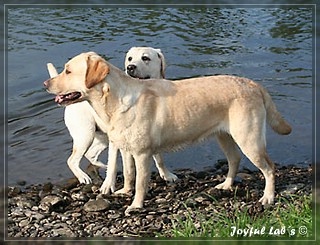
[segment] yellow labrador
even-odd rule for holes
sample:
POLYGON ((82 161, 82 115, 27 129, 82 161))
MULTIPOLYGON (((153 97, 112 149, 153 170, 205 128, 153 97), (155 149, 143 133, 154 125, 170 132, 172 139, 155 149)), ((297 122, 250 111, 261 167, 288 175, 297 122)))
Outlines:
MULTIPOLYGON (((271 204, 274 200, 275 179, 274 166, 266 151, 266 124, 268 123, 274 131, 280 134, 287 134, 291 133, 291 127, 281 116, 267 91, 260 85, 248 79, 234 76, 222 75, 193 78, 174 81, 155 79, 141 80, 130 77, 95 53, 89 52, 80 54, 72 59, 65 65, 65 69, 57 76, 44 82, 48 92, 56 94, 56 100, 60 102, 75 103, 87 99, 105 124, 103 129, 108 135, 110 141, 126 155, 125 163, 128 169, 132 169, 135 163, 136 170, 135 195, 132 203, 126 210, 127 214, 133 209, 143 207, 143 203, 147 190, 150 173, 151 159, 153 154, 168 150, 176 150, 215 135, 228 160, 229 168, 227 179, 216 188, 228 189, 232 186, 240 161, 239 147, 252 163, 261 170, 265 178, 265 185, 264 194, 260 200, 261 204, 271 204)), ((124 177, 133 182, 133 175, 124 177)))
MULTIPOLYGON (((96 130, 99 125, 99 119, 94 110, 86 100, 78 103, 69 104, 65 107, 64 120, 66 125, 73 140, 73 150, 67 162, 70 169, 81 183, 87 184, 91 183, 91 179, 80 167, 80 161, 84 155, 93 165, 103 168, 107 166, 98 160, 100 153, 106 149, 109 143, 105 133, 96 130)), ((165 59, 160 49, 156 49, 151 47, 133 47, 126 53, 125 63, 126 73, 133 77, 138 77, 142 79, 149 78, 164 78, 165 74, 165 59)), ((116 170, 117 149, 111 144, 109 148, 108 161, 109 171, 108 182, 105 182, 104 192, 115 192, 116 170)), ((172 182, 178 178, 166 168, 160 155, 156 154, 154 159, 160 175, 164 180, 172 182)), ((50 77, 54 77, 58 75, 56 69, 50 62, 47 67, 50 77)))

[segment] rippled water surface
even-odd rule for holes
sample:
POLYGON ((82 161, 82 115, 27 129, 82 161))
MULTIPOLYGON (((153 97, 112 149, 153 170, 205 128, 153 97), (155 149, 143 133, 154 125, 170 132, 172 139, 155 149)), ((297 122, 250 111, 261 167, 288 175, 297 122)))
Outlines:
MULTIPOLYGON (((30 183, 60 180, 72 176, 66 162, 72 147, 72 142, 63 120, 64 108, 56 106, 52 96, 43 89, 43 81, 48 78, 46 63, 53 62, 60 71, 67 60, 82 52, 92 50, 102 55, 116 66, 122 67, 126 51, 133 46, 152 46, 161 49, 166 58, 167 64, 166 76, 171 79, 216 74, 231 74, 247 77, 264 85, 270 92, 281 113, 293 125, 293 133, 288 136, 280 136, 267 129, 268 151, 275 162, 282 164, 309 164, 312 159, 312 19, 312 9, 308 8, 81 8, 42 8, 10 7, 8 11, 7 41, 8 47, 7 59, 8 69, 8 176, 9 185, 20 180, 25 180, 30 183)), ((199 170, 212 165, 219 159, 224 158, 215 141, 211 140, 176 153, 165 154, 166 163, 170 169, 183 168, 191 168, 199 170)), ((251 166, 245 158, 241 161, 243 166, 251 166)), ((104 161, 107 157, 107 153, 101 156, 104 161)), ((88 162, 83 161, 83 169, 88 162)))

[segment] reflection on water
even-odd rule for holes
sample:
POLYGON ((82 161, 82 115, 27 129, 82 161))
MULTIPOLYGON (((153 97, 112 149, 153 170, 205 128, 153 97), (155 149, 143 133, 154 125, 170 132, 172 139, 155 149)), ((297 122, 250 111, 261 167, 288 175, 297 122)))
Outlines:
MULTIPOLYGON (((126 51, 133 46, 150 46, 161 48, 165 55, 168 67, 166 76, 171 79, 216 74, 231 74, 247 77, 263 84, 270 92, 282 114, 293 125, 293 132, 291 136, 281 137, 268 130, 268 151, 274 161, 283 164, 311 163, 312 156, 312 8, 146 8, 28 8, 10 7, 8 11, 8 142, 9 146, 8 159, 8 183, 13 183, 22 178, 30 183, 46 181, 50 179, 54 181, 71 176, 66 163, 72 145, 71 139, 65 127, 63 119, 64 109, 55 104, 52 96, 42 89, 42 82, 48 78, 46 63, 53 62, 60 71, 65 62, 78 53, 93 50, 102 55, 116 66, 122 67, 126 51)), ((176 153, 165 154, 165 158, 168 166, 173 169, 184 167, 198 168, 213 165, 215 161, 224 157, 216 144, 210 141, 176 153)), ((242 164, 250 166, 245 158, 242 164)))

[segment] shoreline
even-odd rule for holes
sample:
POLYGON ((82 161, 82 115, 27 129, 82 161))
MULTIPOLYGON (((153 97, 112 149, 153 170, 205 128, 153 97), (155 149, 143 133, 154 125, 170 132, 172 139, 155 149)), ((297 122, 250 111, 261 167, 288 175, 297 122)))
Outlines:
MULTIPOLYGON (((258 201, 262 195, 264 187, 264 179, 261 172, 244 169, 238 173, 232 190, 218 190, 213 187, 223 181, 228 169, 224 162, 205 171, 196 172, 189 169, 181 169, 173 172, 180 178, 174 183, 167 183, 159 177, 158 172, 152 172, 149 190, 144 203, 144 208, 128 216, 124 216, 124 210, 132 202, 132 196, 103 195, 99 193, 99 188, 103 180, 94 168, 89 171, 94 183, 87 185, 79 184, 75 178, 56 184, 51 183, 35 184, 21 187, 15 186, 9 186, 7 190, 8 196, 8 205, 7 234, 9 238, 20 237, 148 237, 164 236, 169 237, 173 235, 169 232, 173 227, 173 220, 181 219, 191 212, 200 212, 211 217, 216 211, 213 199, 230 209, 230 200, 236 199, 253 214, 263 213, 264 208, 258 201)), ((276 185, 275 204, 280 199, 289 195, 310 195, 312 191, 313 174, 312 167, 299 167, 291 165, 287 166, 276 166, 276 185)), ((121 188, 123 181, 123 175, 118 173, 116 189, 121 188)))

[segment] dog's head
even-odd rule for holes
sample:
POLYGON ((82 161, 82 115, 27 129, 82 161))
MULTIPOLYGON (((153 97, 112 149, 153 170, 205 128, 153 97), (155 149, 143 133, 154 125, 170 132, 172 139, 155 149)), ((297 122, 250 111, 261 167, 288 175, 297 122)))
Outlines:
POLYGON ((165 78, 165 60, 163 55, 160 49, 156 49, 149 47, 133 47, 126 53, 125 64, 125 71, 129 76, 142 79, 155 78, 165 78))
MULTIPOLYGON (((56 102, 62 105, 68 105, 80 101, 84 100, 91 88, 103 81, 109 72, 109 67, 105 60, 94 52, 90 52, 86 53, 83 53, 73 58, 65 64, 65 68, 61 73, 54 77, 44 82, 44 85, 49 93, 52 93, 57 95, 55 99, 56 102)), ((101 86, 101 90, 103 90, 103 86, 101 86)), ((102 94, 106 91, 101 91, 102 94)))

